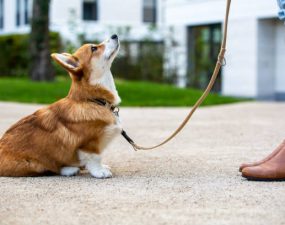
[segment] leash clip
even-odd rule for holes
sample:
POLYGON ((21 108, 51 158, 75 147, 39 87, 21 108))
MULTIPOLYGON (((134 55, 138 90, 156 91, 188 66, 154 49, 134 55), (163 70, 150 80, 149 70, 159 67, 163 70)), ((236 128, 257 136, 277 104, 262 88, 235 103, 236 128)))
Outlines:
POLYGON ((227 62, 225 57, 224 56, 221 66, 223 66, 223 67, 227 65, 227 62))
POLYGON ((218 56, 218 62, 217 60, 218 64, 220 64, 222 66, 226 66, 227 64, 227 62, 225 56, 226 49, 224 48, 222 48, 218 56))
POLYGON ((120 110, 118 106, 116 106, 112 109, 112 113, 113 112, 115 116, 119 117, 119 112, 120 110))
POLYGON ((133 148, 135 152, 136 151, 138 150, 136 146, 134 141, 129 137, 125 131, 124 129, 123 131, 122 129, 121 134, 133 148))

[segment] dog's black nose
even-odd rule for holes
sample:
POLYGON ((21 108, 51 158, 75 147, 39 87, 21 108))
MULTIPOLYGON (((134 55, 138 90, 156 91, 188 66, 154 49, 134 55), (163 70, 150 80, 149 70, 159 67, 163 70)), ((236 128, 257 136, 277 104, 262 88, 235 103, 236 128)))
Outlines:
POLYGON ((115 34, 114 33, 111 37, 111 39, 118 39, 118 36, 115 34))

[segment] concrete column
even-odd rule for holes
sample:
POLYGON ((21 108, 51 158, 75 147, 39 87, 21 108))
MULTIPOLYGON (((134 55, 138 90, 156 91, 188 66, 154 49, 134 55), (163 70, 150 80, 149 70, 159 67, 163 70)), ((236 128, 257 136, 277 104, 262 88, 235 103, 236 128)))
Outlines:
POLYGON ((173 73, 176 73, 177 77, 176 78, 176 82, 177 86, 182 87, 186 87, 187 81, 187 27, 185 26, 177 26, 173 27, 169 27, 168 29, 167 36, 165 39, 166 48, 165 57, 164 73, 166 77, 169 77, 173 75, 173 73))
POLYGON ((275 73, 275 39, 276 41, 275 34, 276 26, 275 26, 277 19, 258 19, 257 52, 257 77, 258 75, 257 84, 258 88, 257 93, 257 98, 261 99, 265 99, 274 100, 275 73))
POLYGON ((257 20, 254 18, 237 18, 230 21, 228 40, 228 44, 226 56, 227 66, 223 68, 222 79, 222 94, 225 95, 247 97, 257 97, 257 30, 257 20))
POLYGON ((276 48, 276 54, 275 58, 276 68, 275 72, 276 76, 275 83, 275 96, 276 100, 285 100, 285 68, 284 64, 285 60, 285 27, 283 23, 284 22, 277 22, 276 27, 276 36, 275 34, 276 42, 275 40, 276 48))

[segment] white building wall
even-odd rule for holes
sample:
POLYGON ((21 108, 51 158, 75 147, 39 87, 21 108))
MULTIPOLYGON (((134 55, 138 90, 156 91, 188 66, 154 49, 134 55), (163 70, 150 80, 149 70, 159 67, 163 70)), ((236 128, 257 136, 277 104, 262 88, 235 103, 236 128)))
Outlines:
MULTIPOLYGON (((51 30, 60 32, 63 37, 72 41, 76 41, 78 35, 84 33, 88 39, 102 40, 114 32, 117 32, 127 27, 131 28, 131 31, 128 37, 124 37, 130 39, 139 40, 150 37, 156 40, 162 40, 160 29, 162 25, 162 19, 163 13, 162 8, 163 4, 163 0, 157 0, 157 24, 158 28, 155 30, 150 30, 150 23, 143 23, 143 9, 142 0, 126 0, 122 1, 114 0, 99 0, 98 7, 98 21, 83 21, 82 16, 83 0, 51 0, 50 17, 50 26, 51 30)), ((4 0, 4 30, 0 30, 0 34, 19 33, 24 33, 29 32, 30 28, 28 25, 16 27, 16 0, 4 0)), ((32 0, 30 0, 30 6, 32 6, 32 0)))
POLYGON ((191 26, 203 24, 213 23, 222 21, 224 14, 225 5, 225 1, 221 0, 167 0, 166 20, 166 24, 169 26, 182 25, 186 26, 191 25, 191 26))
POLYGON ((123 26, 127 24, 128 25, 132 26, 141 25, 143 17, 142 12, 142 1, 138 0, 126 0, 122 1, 112 0, 104 0, 100 2, 99 6, 100 10, 100 14, 99 16, 102 23, 103 24, 112 25, 110 24, 117 25, 121 25, 123 26), (120 18, 119 20, 117 19, 120 18))
MULTIPOLYGON (((74 40, 78 34, 84 33, 88 39, 102 40, 113 33, 119 33, 122 38, 126 38, 134 40, 141 40, 150 36, 156 40, 161 40, 162 38, 161 32, 159 32, 162 22, 162 10, 157 10, 157 23, 158 29, 154 31, 149 31, 150 24, 143 22, 143 9, 142 0, 126 0, 122 1, 114 0, 99 0, 98 7, 98 21, 82 21, 82 0, 52 0, 51 9, 51 27, 53 30, 60 31, 63 36, 68 39, 74 40), (125 32, 127 28, 131 30, 128 34, 125 32), (75 24, 75 26, 71 25, 75 24)), ((157 8, 160 9, 162 4, 162 0, 158 0, 158 4, 157 8)))
POLYGON ((15 1, 5 1, 4 4, 4 28, 7 33, 8 33, 15 29, 16 25, 15 26, 16 22, 16 17, 14 16, 9 17, 9 19, 7 19, 7 16, 8 12, 15 11, 15 7, 16 7, 15 1))
POLYGON ((229 29, 226 56, 227 66, 223 67, 222 76, 222 93, 225 95, 247 97, 253 97, 257 95, 257 39, 257 22, 254 18, 249 19, 231 20, 229 29))
MULTIPOLYGON (((30 30, 28 25, 23 25, 24 21, 24 7, 22 7, 21 20, 21 26, 16 26, 16 0, 4 0, 4 28, 2 31, 0 28, 0 34, 20 33, 24 33, 29 31, 30 30)), ((24 5, 24 1, 22 0, 21 0, 22 6, 24 5)), ((30 7, 31 9, 31 5, 30 3, 30 7)))
POLYGON ((166 43, 165 63, 164 68, 165 72, 165 76, 169 77, 174 75, 173 72, 175 73, 177 81, 177 86, 182 87, 184 87, 186 82, 187 82, 185 74, 187 73, 187 60, 187 48, 184 47, 187 46, 187 28, 184 26, 177 26, 173 27, 164 33, 166 40, 165 45, 166 43), (179 34, 179 36, 177 35, 173 35, 175 34, 179 34))
POLYGON ((50 23, 51 25, 60 24, 65 24, 69 22, 69 20, 73 19, 74 20, 80 20, 82 17, 82 10, 81 1, 79 0, 51 0, 50 11, 50 23), (73 10, 74 11, 74 15, 70 12, 73 10), (70 18, 73 16, 75 18, 70 18))
POLYGON ((285 65, 284 67, 285 59, 285 27, 283 23, 284 22, 278 22, 276 26, 276 43, 275 41, 276 47, 275 46, 276 52, 275 60, 276 59, 275 69, 276 74, 275 85, 276 95, 277 99, 285 99, 285 65))
POLYGON ((69 39, 73 41, 77 41, 77 37, 82 31, 81 19, 82 17, 82 10, 81 1, 79 0, 53 0, 51 1, 50 12, 50 26, 51 30, 60 32, 63 37, 69 39))
POLYGON ((257 97, 263 99, 274 99, 275 95, 275 71, 276 65, 275 63, 276 59, 275 55, 276 26, 276 19, 262 19, 258 21, 258 39, 257 37, 258 42, 257 53, 258 62, 257 66, 258 82, 257 81, 258 90, 257 97))
MULTIPOLYGON (((268 0, 233 0, 231 10, 229 28, 227 54, 226 52, 227 66, 223 68, 222 77, 222 94, 226 95, 250 97, 257 97, 260 95, 267 95, 272 90, 274 78, 265 93, 258 92, 270 77, 264 73, 260 75, 264 78, 259 79, 259 73, 263 68, 258 65, 262 65, 262 60, 268 61, 270 57, 263 59, 258 59, 258 52, 267 51, 258 48, 259 44, 258 25, 258 19, 277 18, 278 8, 276 1, 268 0)), ((225 12, 226 0, 168 0, 166 15, 166 24, 169 26, 184 26, 184 27, 208 24, 219 23, 223 22, 225 12)), ((285 86, 281 81, 274 85, 278 86, 280 90, 285 86)), ((175 39, 180 39, 182 34, 174 32, 175 39)), ((187 52, 187 43, 180 47, 180 52, 183 47, 187 52)), ((181 66, 183 61, 187 62, 187 54, 181 60, 181 66)), ((278 63, 278 73, 282 73, 280 68, 282 63, 278 63)), ((272 37, 263 38, 263 41, 269 41, 272 37)), ((285 51, 278 53, 283 56, 285 51)), ((280 74, 279 80, 283 79, 280 74)), ((183 66, 187 68, 187 63, 183 66)), ((279 40, 281 38, 279 33, 279 40)), ((272 71, 276 69, 275 67, 272 71)))

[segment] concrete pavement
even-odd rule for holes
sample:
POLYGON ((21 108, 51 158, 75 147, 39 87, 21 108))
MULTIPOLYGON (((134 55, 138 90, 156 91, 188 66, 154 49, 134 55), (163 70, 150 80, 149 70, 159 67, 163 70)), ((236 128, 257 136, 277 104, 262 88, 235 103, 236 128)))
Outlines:
MULTIPOLYGON (((200 108, 194 116, 192 121, 180 135, 173 141, 160 149, 150 152, 134 152, 130 146, 121 138, 117 138, 107 150, 104 155, 104 162, 112 168, 114 178, 105 180, 97 180, 84 173, 78 176, 69 178, 57 176, 53 177, 25 178, 0 178, 0 225, 17 224, 21 225, 40 224, 82 224, 131 224, 180 224, 239 225, 243 224, 250 225, 271 224, 278 225, 285 224, 285 182, 249 182, 241 177, 238 169, 239 163, 260 159, 270 153, 285 137, 285 103, 256 103, 252 102, 230 105, 200 108)), ((150 145, 158 142, 172 131, 184 117, 189 110, 185 108, 121 108, 121 115, 125 129, 140 144, 150 145)), ((0 103, 0 136, 11 125, 19 119, 37 109, 39 105, 30 105, 10 103, 0 103)))

